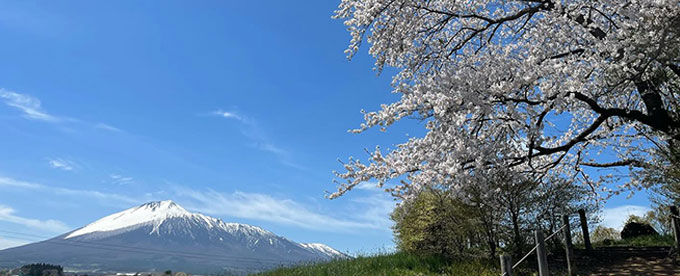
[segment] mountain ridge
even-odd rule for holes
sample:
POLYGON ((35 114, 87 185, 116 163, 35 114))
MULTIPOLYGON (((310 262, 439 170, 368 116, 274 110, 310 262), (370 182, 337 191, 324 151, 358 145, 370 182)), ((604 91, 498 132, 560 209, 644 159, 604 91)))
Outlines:
POLYGON ((198 273, 213 273, 227 270, 231 272, 242 273, 258 271, 272 267, 307 262, 325 261, 348 256, 324 244, 314 243, 297 243, 259 227, 246 224, 224 222, 223 220, 198 213, 191 213, 171 200, 150 202, 106 216, 82 227, 48 240, 4 250, 0 250, 0 259, 12 261, 17 265, 33 262, 48 262, 62 265, 68 269, 79 271, 106 272, 162 271, 168 269, 198 273))

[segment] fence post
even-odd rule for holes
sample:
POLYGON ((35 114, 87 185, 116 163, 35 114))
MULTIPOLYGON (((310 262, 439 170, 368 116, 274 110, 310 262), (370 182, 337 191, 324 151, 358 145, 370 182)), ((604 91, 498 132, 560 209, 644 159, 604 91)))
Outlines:
POLYGON ((564 225, 564 230, 565 244, 566 258, 568 271, 567 275, 572 276, 576 275, 575 259, 574 259, 572 239, 570 225, 569 216, 565 214, 562 217, 562 221, 564 225))
POLYGON ((545 246, 545 240, 544 235, 542 230, 535 230, 535 238, 537 246, 537 254, 539 270, 539 276, 549 276, 547 258, 547 254, 545 246))
POLYGON ((671 215, 672 229, 674 234, 676 250, 680 250, 680 213, 678 210, 677 206, 672 206, 670 207, 671 215))
POLYGON ((578 211, 580 219, 582 233, 586 250, 589 253, 591 253, 593 249, 590 240, 589 232, 587 222, 586 214, 584 209, 579 209, 578 211))
POLYGON ((511 256, 507 254, 504 254, 500 256, 502 275, 503 276, 512 276, 512 267, 511 256))

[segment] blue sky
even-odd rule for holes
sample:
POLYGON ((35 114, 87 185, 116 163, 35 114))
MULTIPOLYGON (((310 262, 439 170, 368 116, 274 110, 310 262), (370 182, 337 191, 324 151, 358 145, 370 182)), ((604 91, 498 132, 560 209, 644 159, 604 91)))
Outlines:
MULTIPOLYGON (((332 170, 342 169, 337 160, 353 156, 365 159, 364 149, 380 144, 388 146, 405 140, 406 134, 417 135, 423 132, 418 122, 402 122, 384 133, 374 130, 358 135, 346 132, 362 123, 361 109, 373 110, 397 98, 389 92, 390 73, 377 76, 365 49, 349 63, 343 52, 350 38, 341 22, 330 18, 338 1, 162 1, 67 1, 0 1, 0 145, 0 228, 27 235, 0 234, 0 249, 67 232, 104 216, 148 201, 172 199, 186 208, 230 221, 257 225, 298 242, 322 242, 349 253, 373 252, 393 246, 388 214, 394 203, 389 196, 368 186, 333 201, 324 198, 324 191, 334 189, 332 170)), ((630 199, 618 196, 606 204, 614 225, 624 213, 641 212, 649 205, 643 192, 630 199)))

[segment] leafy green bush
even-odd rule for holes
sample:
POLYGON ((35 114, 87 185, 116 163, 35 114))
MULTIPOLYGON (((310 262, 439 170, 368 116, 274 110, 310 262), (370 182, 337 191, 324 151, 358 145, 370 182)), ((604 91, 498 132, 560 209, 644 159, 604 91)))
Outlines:
POLYGON ((643 236, 627 239, 616 240, 611 243, 612 244, 606 245, 598 243, 594 243, 594 246, 633 246, 637 247, 656 246, 673 246, 674 242, 674 239, 672 235, 649 235, 647 236, 643 236))
POLYGON ((458 200, 441 191, 433 190, 424 190, 413 200, 404 202, 394 210, 391 217, 395 224, 393 228, 398 250, 421 255, 436 255, 449 257, 461 256, 463 252, 472 250, 480 242, 476 239, 479 228, 470 208, 458 200))
POLYGON ((613 228, 599 225, 591 232, 590 237, 592 243, 599 243, 615 241, 620 239, 620 232, 617 230, 613 228))

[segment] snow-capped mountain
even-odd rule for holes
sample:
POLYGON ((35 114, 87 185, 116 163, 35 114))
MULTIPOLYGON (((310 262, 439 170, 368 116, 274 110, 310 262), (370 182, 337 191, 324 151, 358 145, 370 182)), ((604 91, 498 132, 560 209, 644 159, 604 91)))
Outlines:
POLYGON ((0 260, 18 265, 26 263, 43 262, 63 265, 68 269, 84 271, 119 272, 162 271, 167 270, 206 273, 227 271, 244 273, 284 265, 306 262, 324 261, 336 258, 346 258, 346 255, 326 245, 315 243, 297 243, 256 226, 234 223, 227 223, 219 219, 188 211, 172 201, 159 201, 148 203, 107 216, 81 228, 48 240, 0 251, 0 260))

